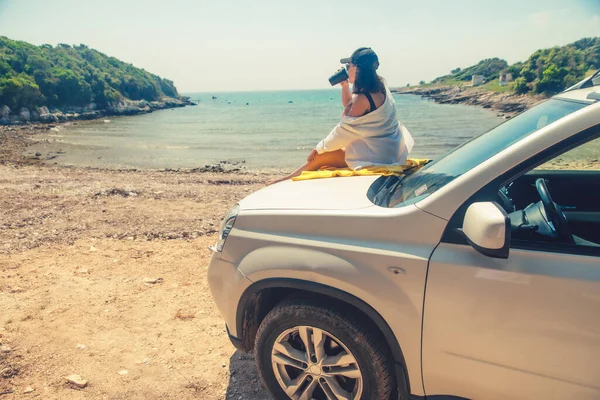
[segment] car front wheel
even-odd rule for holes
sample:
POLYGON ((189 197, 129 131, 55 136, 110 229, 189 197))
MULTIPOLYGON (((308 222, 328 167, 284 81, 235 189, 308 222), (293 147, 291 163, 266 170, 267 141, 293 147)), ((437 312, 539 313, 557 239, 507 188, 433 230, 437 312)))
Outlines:
POLYGON ((394 388, 391 360, 383 337, 362 315, 345 311, 343 307, 332 306, 317 299, 292 299, 283 302, 272 310, 261 323, 256 336, 255 353, 259 372, 263 381, 276 399, 314 400, 346 399, 345 400, 377 399, 388 400, 394 388))

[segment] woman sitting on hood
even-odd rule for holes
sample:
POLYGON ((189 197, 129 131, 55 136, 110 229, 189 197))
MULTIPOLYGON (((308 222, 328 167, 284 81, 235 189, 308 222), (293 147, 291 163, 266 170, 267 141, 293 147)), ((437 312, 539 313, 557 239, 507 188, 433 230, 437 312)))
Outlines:
POLYGON ((358 48, 350 57, 339 60, 346 66, 349 79, 340 83, 342 90, 342 102, 344 109, 340 123, 311 151, 306 163, 288 176, 268 182, 272 184, 298 176, 304 171, 316 171, 323 167, 359 169, 370 166, 381 166, 404 165, 413 146, 414 142, 408 130, 397 120, 395 102, 390 91, 385 85, 383 80, 376 72, 379 66, 378 57, 371 48, 358 48), (349 88, 352 83, 352 92, 349 88))

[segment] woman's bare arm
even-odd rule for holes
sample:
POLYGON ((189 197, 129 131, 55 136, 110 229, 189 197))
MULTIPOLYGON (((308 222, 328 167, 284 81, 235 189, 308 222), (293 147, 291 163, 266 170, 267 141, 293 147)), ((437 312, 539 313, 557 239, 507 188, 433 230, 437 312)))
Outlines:
POLYGON ((360 94, 358 95, 354 95, 349 103, 347 104, 343 113, 343 116, 358 117, 364 115, 368 111, 370 106, 366 96, 360 94))
POLYGON ((342 88, 342 103, 344 107, 347 107, 350 102, 351 102, 352 98, 352 94, 350 90, 349 83, 347 80, 340 83, 340 84, 342 88))

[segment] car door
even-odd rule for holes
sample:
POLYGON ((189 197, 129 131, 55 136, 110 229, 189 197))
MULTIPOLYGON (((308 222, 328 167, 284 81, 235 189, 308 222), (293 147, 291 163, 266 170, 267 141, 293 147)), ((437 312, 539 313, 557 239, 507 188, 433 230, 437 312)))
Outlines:
MULTIPOLYGON (((427 394, 448 394, 473 399, 600 399, 600 278, 600 248, 586 245, 571 245, 532 240, 516 240, 512 242, 508 259, 491 258, 479 253, 464 242, 445 238, 435 250, 430 261, 425 298, 422 357, 424 385, 427 394)), ((556 199, 569 197, 568 180, 562 180, 563 192, 555 191, 556 199)), ((600 174, 585 174, 591 185, 600 186, 600 174)), ((596 220, 586 220, 589 229, 600 231, 600 223, 596 220)), ((528 186, 526 175, 514 185, 528 186)), ((600 168, 598 153, 592 166, 600 168)))

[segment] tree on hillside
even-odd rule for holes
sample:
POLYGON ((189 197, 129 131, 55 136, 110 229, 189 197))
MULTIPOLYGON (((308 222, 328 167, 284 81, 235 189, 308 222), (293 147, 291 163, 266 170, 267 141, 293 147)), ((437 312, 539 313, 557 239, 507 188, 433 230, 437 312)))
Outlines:
POLYGON ((514 82, 514 87, 513 85, 514 91, 518 94, 524 94, 528 92, 529 90, 526 79, 522 77, 518 77, 514 82))
POLYGON ((508 67, 508 63, 504 60, 497 58, 493 58, 491 59, 486 59, 481 61, 477 64, 461 70, 454 75, 456 79, 463 80, 470 80, 473 75, 482 75, 489 81, 498 78, 500 72, 504 70, 508 67))
POLYGON ((0 36, 0 105, 5 104, 12 108, 27 106, 84 106, 92 102, 102 107, 121 99, 156 101, 166 96, 176 98, 180 97, 172 81, 164 79, 92 49, 85 45, 72 46, 62 43, 54 47, 49 45, 35 46, 25 42, 13 40, 0 36))
POLYGON ((515 80, 520 77, 520 74, 523 67, 523 63, 521 62, 516 62, 516 63, 508 67, 506 71, 508 73, 510 73, 515 80))
POLYGON ((0 77, 0 105, 3 104, 9 106, 12 110, 17 110, 21 107, 28 107, 37 106, 42 97, 38 86, 31 77, 25 74, 20 74, 12 76, 0 77))
POLYGON ((515 81, 512 87, 515 92, 520 93, 534 92, 549 95, 559 92, 583 79, 594 71, 600 69, 600 37, 594 38, 584 38, 565 46, 537 50, 524 62, 518 62, 509 66, 506 61, 496 58, 483 60, 476 64, 463 69, 457 68, 451 71, 451 74, 434 79, 431 83, 439 83, 454 82, 458 80, 469 80, 474 75, 483 75, 488 82, 499 77, 499 73, 510 73, 515 81))
POLYGON ((507 69, 508 65, 506 61, 498 58, 494 58, 490 59, 486 59, 479 62, 479 63, 463 69, 459 67, 452 70, 450 75, 439 77, 433 80, 432 83, 443 83, 452 80, 459 80, 466 81, 471 80, 473 75, 483 75, 486 79, 488 81, 498 78, 500 72, 507 69))
POLYGON ((590 70, 600 69, 600 38, 585 38, 571 44, 561 47, 538 50, 531 55, 527 61, 523 63, 520 74, 532 88, 534 92, 549 95, 556 93, 576 83, 585 77, 590 70))

